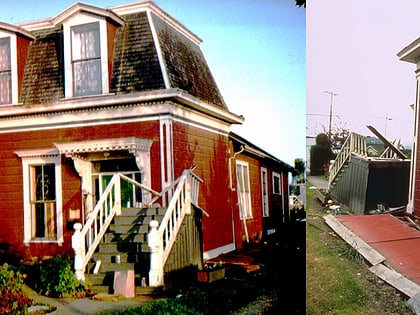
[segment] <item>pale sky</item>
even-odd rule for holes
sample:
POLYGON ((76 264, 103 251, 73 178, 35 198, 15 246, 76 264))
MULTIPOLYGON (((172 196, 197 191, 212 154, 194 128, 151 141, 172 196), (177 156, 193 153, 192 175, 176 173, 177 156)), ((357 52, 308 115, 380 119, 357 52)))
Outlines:
POLYGON ((416 83, 413 64, 399 61, 397 53, 420 36, 420 0, 390 1, 358 0, 337 1, 333 0, 308 0, 307 10, 307 135, 314 135, 323 131, 323 125, 328 131, 329 119, 330 95, 323 92, 325 91, 337 93, 333 100, 333 126, 342 125, 351 130, 366 135, 374 136, 365 126, 369 124, 374 126, 391 140, 401 138, 404 144, 411 144, 413 131, 413 112, 409 106, 415 102, 416 83))
MULTIPOLYGON (((306 102, 305 61, 305 9, 297 7, 294 0, 156 0, 155 3, 202 39, 201 48, 230 111, 245 116, 245 123, 240 126, 234 126, 233 131, 292 166, 295 158, 305 158, 305 106, 306 102)), ((23 22, 53 17, 78 1, 68 0, 1 0, 0 21, 11 23, 23 22)), ((134 0, 87 0, 82 2, 105 7, 134 2, 134 0)))

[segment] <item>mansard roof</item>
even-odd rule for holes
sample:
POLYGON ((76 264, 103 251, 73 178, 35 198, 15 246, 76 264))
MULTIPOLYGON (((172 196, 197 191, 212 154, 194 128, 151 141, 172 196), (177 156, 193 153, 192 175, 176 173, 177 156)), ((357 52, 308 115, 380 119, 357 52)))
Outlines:
POLYGON ((81 3, 77 3, 51 19, 19 24, 20 28, 28 30, 34 35, 35 39, 30 45, 23 80, 20 96, 20 102, 26 105, 46 104, 60 101, 64 96, 63 33, 61 23, 71 16, 80 12, 87 12, 105 17, 112 20, 117 25, 122 24, 117 29, 115 38, 109 90, 111 94, 122 94, 142 92, 156 90, 179 89, 201 100, 224 110, 228 110, 199 45, 201 40, 181 24, 167 14, 151 1, 142 1, 133 4, 123 5, 108 9, 104 9, 81 3))

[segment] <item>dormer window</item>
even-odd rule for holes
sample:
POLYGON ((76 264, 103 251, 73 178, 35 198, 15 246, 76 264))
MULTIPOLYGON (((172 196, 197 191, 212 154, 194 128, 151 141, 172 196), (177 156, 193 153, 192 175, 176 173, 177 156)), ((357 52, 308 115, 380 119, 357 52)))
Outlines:
POLYGON ((10 39, 11 38, 1 38, 0 41, 0 104, 8 104, 12 103, 11 67, 10 39))
POLYGON ((61 24, 63 31, 65 87, 65 98, 90 96, 109 93, 109 84, 112 71, 113 45, 117 27, 121 26, 125 22, 121 18, 111 11, 90 5, 81 3, 77 3, 52 19, 52 24, 57 27, 61 24))
POLYGON ((71 27, 73 77, 73 96, 81 96, 98 94, 102 94, 102 82, 100 32, 99 26, 99 22, 93 23, 76 26, 71 27))

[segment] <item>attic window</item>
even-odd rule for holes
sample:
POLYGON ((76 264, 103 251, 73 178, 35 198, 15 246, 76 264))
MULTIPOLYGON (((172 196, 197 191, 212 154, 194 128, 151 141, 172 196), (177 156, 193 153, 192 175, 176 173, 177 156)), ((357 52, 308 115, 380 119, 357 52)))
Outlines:
POLYGON ((81 96, 98 94, 102 93, 102 83, 101 79, 102 75, 101 64, 101 56, 100 37, 99 22, 71 27, 72 51, 73 81, 73 96, 81 96))
POLYGON ((10 38, 2 38, 0 41, 0 104, 8 104, 12 103, 12 98, 11 77, 11 65, 10 42, 10 38))

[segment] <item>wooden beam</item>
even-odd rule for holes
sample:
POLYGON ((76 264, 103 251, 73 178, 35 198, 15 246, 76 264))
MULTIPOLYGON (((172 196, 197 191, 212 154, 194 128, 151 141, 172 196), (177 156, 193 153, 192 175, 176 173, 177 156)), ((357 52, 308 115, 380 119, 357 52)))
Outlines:
POLYGON ((367 125, 367 128, 379 138, 385 145, 386 146, 390 148, 393 152, 397 154, 399 158, 403 159, 407 159, 407 156, 400 150, 389 141, 378 131, 372 126, 371 125, 367 125))

